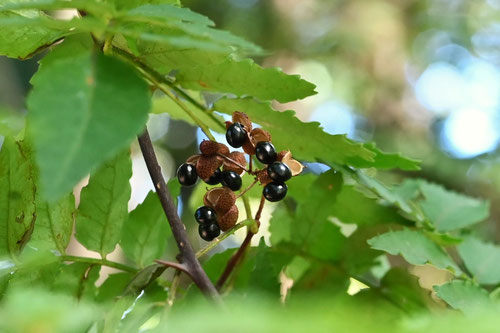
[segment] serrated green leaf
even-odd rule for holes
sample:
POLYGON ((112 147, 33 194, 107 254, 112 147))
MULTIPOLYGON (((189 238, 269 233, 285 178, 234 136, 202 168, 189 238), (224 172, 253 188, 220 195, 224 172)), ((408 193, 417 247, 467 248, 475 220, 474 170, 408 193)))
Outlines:
MULTIPOLYGON (((58 39, 64 36, 62 32, 41 26, 26 26, 22 27, 14 26, 3 26, 2 23, 0 31, 0 54, 13 58, 25 59, 31 57, 36 51, 44 46, 49 45, 58 39)), ((6 11, 0 12, 0 19, 15 19, 19 18, 36 19, 42 15, 38 10, 24 10, 22 11, 6 11)))
POLYGON ((178 82, 184 87, 190 89, 230 93, 240 96, 246 96, 250 95, 263 100, 276 100, 283 103, 305 98, 305 97, 316 94, 315 85, 302 79, 297 75, 290 75, 286 74, 277 68, 263 68, 249 59, 238 61, 229 57, 224 62, 217 64, 199 65, 181 70, 176 77, 178 82))
MULTIPOLYGON (((172 119, 181 120, 185 121, 194 126, 198 126, 198 124, 176 103, 169 97, 163 96, 165 97, 157 98, 153 99, 152 112, 156 114, 167 113, 172 119)), ((225 133, 226 129, 224 123, 224 119, 218 115, 212 112, 205 112, 201 111, 188 103, 184 103, 196 116, 202 123, 206 125, 211 129, 217 132, 221 133, 225 133)))
POLYGON ((54 49, 42 62, 39 70, 32 80, 34 87, 28 98, 28 116, 30 137, 36 138, 35 143, 37 161, 40 169, 42 190, 48 200, 53 201, 69 191, 83 177, 118 152, 128 146, 145 125, 150 105, 148 86, 135 72, 132 68, 116 60, 91 52, 90 40, 75 38, 54 49), (68 81, 68 73, 72 74, 68 81))
POLYGON ((483 200, 471 198, 454 192, 448 191, 439 185, 421 181, 420 185, 420 189, 425 199, 420 204, 424 213, 438 231, 443 232, 467 227, 482 221, 489 216, 489 203, 483 200))
POLYGON ((194 23, 209 26, 213 26, 216 24, 207 17, 192 11, 188 8, 183 8, 168 4, 144 4, 129 10, 124 17, 135 17, 133 16, 156 18, 165 22, 169 22, 173 21, 194 23))
POLYGON ((410 264, 419 265, 431 264, 442 269, 452 269, 457 276, 461 271, 458 267, 445 252, 421 232, 407 229, 397 231, 391 231, 375 237, 368 240, 368 244, 373 248, 379 250, 384 251, 393 255, 402 255, 410 264))
POLYGON ((294 158, 307 161, 317 161, 322 160, 328 163, 347 164, 350 158, 357 156, 358 158, 372 161, 375 156, 373 152, 363 147, 363 145, 347 139, 345 135, 331 135, 323 131, 317 122, 312 122, 304 123, 297 118, 294 111, 289 111, 279 112, 272 109, 269 103, 260 103, 250 98, 238 99, 233 99, 223 98, 215 103, 214 110, 231 115, 237 110, 244 112, 250 117, 252 121, 259 124, 272 135, 272 140, 277 150, 291 150, 294 158))
POLYGON ((131 212, 122 229, 122 236, 120 244, 126 256, 141 268, 153 263, 153 260, 161 257, 166 247, 166 241, 171 233, 166 217, 156 192, 150 192, 142 204, 139 205, 135 210, 131 212))
POLYGON ((460 256, 463 260, 467 268, 473 275, 476 280, 481 284, 492 285, 500 283, 500 268, 498 264, 500 261, 500 247, 493 244, 490 244, 473 237, 469 237, 457 247, 460 256))
POLYGON ((455 280, 442 285, 433 287, 436 292, 436 295, 450 305, 452 308, 460 310, 466 313, 472 313, 490 308, 493 304, 488 295, 487 291, 472 283, 467 281, 455 280))
POLYGON ((7 136, 2 146, 0 153, 0 257, 7 256, 17 256, 32 234, 36 218, 35 196, 36 192, 35 181, 35 173, 31 158, 31 152, 25 142, 17 142, 7 136))
POLYGON ((376 147, 375 143, 370 142, 363 144, 364 148, 370 150, 376 154, 373 162, 368 161, 354 157, 350 159, 350 164, 356 165, 357 167, 362 168, 374 167, 378 169, 389 169, 398 168, 402 170, 407 170, 411 171, 420 170, 420 161, 403 156, 401 153, 389 153, 383 152, 376 147))
POLYGON ((106 0, 106 2, 112 4, 118 9, 128 9, 135 8, 141 5, 148 4, 167 4, 180 6, 180 0, 106 0))
POLYGON ((75 203, 73 194, 72 193, 53 203, 49 203, 40 199, 38 195, 36 203, 37 213, 37 218, 34 230, 31 238, 31 242, 35 247, 39 247, 58 250, 62 254, 64 254, 72 235, 75 209, 75 203))
POLYGON ((107 162, 90 177, 89 183, 82 191, 76 218, 76 237, 80 243, 88 249, 100 253, 104 259, 108 253, 113 251, 120 240, 123 224, 127 217, 128 211, 127 205, 130 198, 131 190, 129 180, 132 174, 132 166, 128 151, 120 154, 112 160, 107 162))

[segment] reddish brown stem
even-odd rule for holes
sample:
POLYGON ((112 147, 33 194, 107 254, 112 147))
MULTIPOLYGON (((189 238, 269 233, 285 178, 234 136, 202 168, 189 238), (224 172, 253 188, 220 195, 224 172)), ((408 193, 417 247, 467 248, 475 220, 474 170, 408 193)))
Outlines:
MULTIPOLYGON (((231 258, 226 265, 224 270, 216 284, 217 291, 221 289, 237 265, 242 262, 246 251, 251 242, 251 240, 254 234, 249 229, 243 242, 240 247, 237 251, 231 258)), ((258 225, 260 226, 260 220, 265 201, 264 195, 263 197, 262 195, 260 203, 259 208, 256 214, 255 219, 258 225)))
POLYGON ((190 275, 190 273, 186 266, 182 264, 177 262, 173 262, 160 260, 155 260, 155 262, 161 265, 163 265, 167 267, 171 267, 179 271, 181 271, 189 275, 190 275))
POLYGON ((256 178, 253 183, 248 186, 248 187, 238 194, 236 198, 239 198, 249 191, 258 181, 256 178))

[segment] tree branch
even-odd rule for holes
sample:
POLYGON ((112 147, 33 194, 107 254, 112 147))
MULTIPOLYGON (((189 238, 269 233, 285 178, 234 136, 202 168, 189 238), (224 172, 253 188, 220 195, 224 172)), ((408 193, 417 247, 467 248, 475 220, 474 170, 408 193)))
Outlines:
POLYGON ((214 286, 202 268, 200 263, 197 258, 189 241, 185 227, 177 213, 177 209, 175 205, 172 197, 167 187, 161 172, 161 168, 157 160, 147 129, 138 138, 139 144, 156 191, 168 220, 178 247, 180 254, 180 260, 187 270, 195 283, 206 295, 219 302, 221 301, 218 293, 214 286))

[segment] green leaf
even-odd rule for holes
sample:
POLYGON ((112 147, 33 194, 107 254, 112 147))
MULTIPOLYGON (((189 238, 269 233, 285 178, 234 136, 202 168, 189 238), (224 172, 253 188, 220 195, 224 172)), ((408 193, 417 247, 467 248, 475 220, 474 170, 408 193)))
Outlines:
POLYGON ((244 112, 250 117, 252 121, 259 124, 272 135, 272 141, 278 150, 282 150, 291 149, 294 158, 307 161, 325 161, 328 163, 347 164, 349 159, 356 156, 367 161, 372 161, 375 156, 373 152, 363 147, 363 145, 347 139, 345 135, 331 135, 323 131, 317 122, 312 122, 304 123, 297 118, 294 111, 289 111, 279 112, 272 109, 270 103, 260 103, 250 98, 240 99, 233 99, 223 98, 215 103, 214 110, 231 115, 234 111, 238 110, 244 112))
POLYGON ((165 250, 167 238, 172 234, 168 224, 166 217, 156 192, 150 192, 142 204, 139 205, 135 210, 131 212, 122 229, 122 236, 120 244, 126 256, 141 268, 153 263, 153 260, 161 257, 165 250))
POLYGON ((129 145, 136 135, 142 131, 146 122, 150 104, 149 91, 146 83, 135 73, 134 69, 116 60, 90 51, 91 41, 82 37, 68 40, 49 54, 42 62, 39 70, 32 80, 34 87, 28 99, 28 116, 30 136, 36 138, 35 143, 37 161, 40 169, 42 191, 48 200, 53 201, 70 191, 73 186, 88 173, 129 145))
MULTIPOLYGON (((170 98, 166 96, 162 97, 153 99, 152 112, 156 114, 164 113, 168 113, 172 119, 187 121, 186 122, 194 126, 198 126, 198 124, 176 103, 170 98)), ((211 129, 220 133, 225 133, 226 129, 224 123, 224 119, 218 115, 214 113, 209 111, 205 112, 201 111, 193 106, 189 103, 184 103, 190 110, 202 123, 206 125, 211 129)))
POLYGON ((257 249, 256 250, 256 254, 255 265, 250 275, 249 283, 249 287, 256 290, 268 292, 275 295, 280 295, 280 273, 288 262, 292 259, 292 256, 275 251, 272 247, 266 246, 263 238, 261 238, 257 249))
POLYGON ((24 141, 17 142, 10 138, 6 137, 0 152, 0 257, 9 255, 16 256, 21 250, 29 239, 33 231, 36 218, 35 197, 36 190, 35 183, 35 174, 34 167, 31 160, 31 151, 24 141))
POLYGON ((456 275, 462 273, 458 267, 445 252, 421 232, 405 229, 398 231, 391 231, 375 237, 367 241, 372 248, 386 252, 393 255, 402 255, 410 264, 419 265, 431 264, 442 269, 452 269, 456 275))
POLYGON ((420 170, 420 161, 403 156, 401 153, 389 153, 383 152, 376 147, 375 143, 371 142, 363 144, 364 148, 370 150, 376 154, 373 163, 356 157, 351 158, 349 164, 353 164, 360 168, 376 167, 378 169, 389 169, 398 168, 402 170, 407 170, 411 171, 420 170))
POLYGON ((122 231, 122 225, 127 217, 128 211, 127 205, 130 198, 131 190, 129 180, 132 174, 132 168, 129 153, 125 152, 120 154, 112 160, 106 163, 90 177, 89 184, 81 191, 81 198, 77 213, 76 224, 76 237, 80 243, 88 249, 100 253, 103 258, 109 253, 113 251, 120 239, 122 231))
MULTIPOLYGON (((4 55, 8 57, 24 59, 31 57, 36 51, 52 43, 65 35, 62 32, 38 25, 36 26, 3 26, 0 30, 0 55, 4 55)), ((15 19, 19 18, 34 19, 40 18, 43 14, 36 10, 25 10, 21 11, 10 11, 0 12, 0 19, 15 19)))
POLYGON ((420 185, 420 189, 425 199, 420 204, 425 214, 429 219, 438 231, 443 232, 467 227, 482 221, 489 216, 489 203, 483 200, 470 198, 454 192, 448 191, 439 185, 429 183, 422 181, 420 185))
POLYGON ((188 8, 183 8, 168 4, 145 4, 129 10, 124 17, 133 17, 137 16, 142 17, 156 18, 164 22, 170 22, 174 21, 181 22, 187 22, 214 27, 215 23, 207 17, 192 11, 188 8))
POLYGON ((37 218, 34 230, 31 239, 31 243, 36 247, 42 247, 52 249, 56 249, 62 254, 64 254, 72 235, 75 209, 75 203, 73 194, 72 193, 52 204, 42 200, 37 196, 36 206, 37 210, 37 218))
POLYGON ((117 9, 129 9, 137 7, 144 4, 163 4, 180 5, 180 0, 106 0, 107 4, 108 3, 114 4, 117 9))
POLYGON ((9 293, 2 305, 2 311, 0 311, 0 331, 7 332, 86 332, 95 320, 99 320, 102 310, 86 302, 76 302, 73 298, 63 295, 36 288, 25 288, 13 290, 9 293))
POLYGON ((121 295, 125 289, 125 288, 132 278, 132 274, 125 272, 119 272, 121 273, 110 274, 104 282, 98 289, 98 293, 96 299, 97 302, 109 302, 113 301, 117 297, 121 295))
POLYGON ((16 112, 6 108, 0 105, 0 135, 5 136, 9 136, 14 137, 19 134, 24 127, 24 116, 20 112, 16 112))
POLYGON ((91 301, 95 299, 97 289, 95 284, 99 276, 101 266, 84 263, 77 263, 79 262, 67 265, 63 263, 59 272, 54 282, 52 289, 57 292, 64 293, 72 296, 79 300, 84 299, 91 301))
POLYGON ((300 203, 297 208, 292 217, 283 217, 287 214, 282 210, 278 215, 273 215, 270 228, 271 234, 271 241, 274 246, 284 242, 286 247, 293 246, 297 252, 305 252, 321 260, 330 260, 334 261, 339 259, 346 239, 341 233, 339 227, 332 223, 328 218, 330 214, 331 206, 335 201, 342 184, 341 174, 330 171, 323 174, 312 184, 307 192, 302 194, 307 199, 300 203))
POLYGON ((468 270, 472 273, 474 277, 480 284, 493 285, 500 283, 500 267, 498 264, 500 261, 500 247, 493 244, 489 244, 473 237, 467 237, 465 241, 458 246, 458 251, 460 256, 463 260, 468 270))
POLYGON ((460 310, 466 313, 470 313, 487 309, 492 307, 492 303, 488 295, 487 291, 472 283, 467 281, 455 280, 442 285, 433 287, 436 292, 436 295, 450 305, 452 308, 460 310))
POLYGON ((283 103, 305 98, 305 97, 316 94, 315 85, 302 79, 297 75, 290 75, 283 73, 279 68, 262 68, 249 59, 238 61, 229 57, 224 61, 217 64, 200 65, 182 69, 176 77, 178 82, 184 87, 190 89, 230 93, 240 96, 250 95, 263 100, 270 100, 274 99, 283 103))

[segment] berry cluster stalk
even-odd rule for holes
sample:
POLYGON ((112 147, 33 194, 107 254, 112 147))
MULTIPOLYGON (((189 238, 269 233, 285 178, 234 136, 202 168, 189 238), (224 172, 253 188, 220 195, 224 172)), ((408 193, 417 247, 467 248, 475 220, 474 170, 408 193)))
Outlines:
POLYGON ((193 280, 203 293, 210 297, 217 302, 221 302, 220 296, 216 289, 204 271, 194 252, 187 235, 185 227, 177 213, 177 208, 163 178, 160 166, 156 157, 152 143, 147 129, 138 138, 139 144, 149 172, 159 198, 171 228, 179 250, 179 263, 177 268, 187 273, 193 280))
MULTIPOLYGON (((231 258, 228 262, 224 270, 216 284, 217 290, 221 290, 227 280, 237 265, 242 261, 247 248, 250 244, 254 233, 249 229, 245 238, 239 249, 237 251, 231 258)), ((266 197, 262 196, 258 210, 254 219, 260 227, 260 219, 261 215, 265 202, 265 198, 266 197)))

